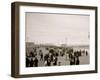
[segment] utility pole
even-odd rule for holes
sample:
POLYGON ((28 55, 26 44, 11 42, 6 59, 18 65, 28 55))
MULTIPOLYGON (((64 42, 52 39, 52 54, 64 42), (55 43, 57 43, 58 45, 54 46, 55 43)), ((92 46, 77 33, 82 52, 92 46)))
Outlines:
POLYGON ((88 39, 90 39, 90 32, 88 32, 88 39))
POLYGON ((68 38, 66 36, 65 41, 66 46, 68 42, 68 38))

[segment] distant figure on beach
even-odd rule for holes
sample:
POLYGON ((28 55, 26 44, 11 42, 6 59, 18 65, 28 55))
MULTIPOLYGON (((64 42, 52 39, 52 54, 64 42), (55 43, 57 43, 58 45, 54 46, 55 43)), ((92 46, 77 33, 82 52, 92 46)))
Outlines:
POLYGON ((26 57, 26 67, 30 67, 30 61, 28 57, 26 57))
POLYGON ((30 57, 35 57, 34 52, 31 51, 30 53, 30 57))
POLYGON ((88 56, 88 51, 86 51, 86 56, 88 56))
POLYGON ((33 52, 34 54, 34 58, 37 54, 37 49, 35 47, 33 52))
POLYGON ((61 62, 58 62, 58 66, 61 66, 61 62))
POLYGON ((47 61, 48 60, 49 54, 45 54, 44 57, 44 61, 47 61))
POLYGON ((40 62, 42 60, 43 62, 43 53, 41 49, 39 52, 40 58, 40 62))
POLYGON ((33 59, 31 57, 30 63, 30 67, 33 67, 34 63, 33 59))
POLYGON ((76 62, 75 60, 76 65, 79 65, 80 64, 79 57, 76 57, 76 62))
POLYGON ((47 66, 47 60, 44 61, 44 66, 47 66))
POLYGON ((70 60, 70 65, 75 65, 75 56, 71 55, 70 60))
POLYGON ((53 63, 54 66, 58 64, 57 63, 58 60, 56 55, 53 60, 54 60, 53 63))
POLYGON ((37 57, 35 57, 34 62, 34 66, 37 67, 38 67, 38 61, 37 57))
POLYGON ((51 66, 51 61, 49 57, 47 60, 47 66, 51 66))

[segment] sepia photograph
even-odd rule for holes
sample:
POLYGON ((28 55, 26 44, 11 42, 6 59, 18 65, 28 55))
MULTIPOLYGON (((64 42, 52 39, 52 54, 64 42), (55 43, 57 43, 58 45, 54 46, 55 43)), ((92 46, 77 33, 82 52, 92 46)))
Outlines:
POLYGON ((90 64, 90 48, 89 50, 90 42, 90 22, 90 15, 86 15, 82 14, 79 15, 75 14, 63 14, 57 13, 59 14, 54 13, 50 13, 26 12, 25 15, 25 40, 26 54, 26 58, 25 56, 26 64, 25 62, 26 67, 38 67, 61 66, 66 66, 71 65, 69 66, 78 65, 85 65, 90 64))

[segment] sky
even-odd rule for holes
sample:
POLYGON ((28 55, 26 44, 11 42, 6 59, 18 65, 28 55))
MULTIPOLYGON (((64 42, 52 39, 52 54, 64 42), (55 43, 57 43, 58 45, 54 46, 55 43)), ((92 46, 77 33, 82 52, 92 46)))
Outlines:
POLYGON ((37 13, 31 13, 27 12, 25 16, 26 20, 25 33, 26 34, 25 37, 26 42, 33 42, 37 44, 51 44, 58 45, 62 44, 73 45, 88 45, 89 43, 89 37, 88 39, 89 31, 89 25, 90 27, 89 23, 90 23, 89 15, 78 15, 72 14, 74 15, 66 14, 67 15, 63 14, 59 14, 37 13))

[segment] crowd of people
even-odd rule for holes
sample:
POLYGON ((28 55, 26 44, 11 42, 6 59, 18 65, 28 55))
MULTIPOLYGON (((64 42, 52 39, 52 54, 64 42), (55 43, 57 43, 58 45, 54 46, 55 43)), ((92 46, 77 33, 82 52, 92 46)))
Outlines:
POLYGON ((64 48, 60 47, 44 47, 46 53, 44 55, 44 51, 40 48, 42 47, 34 47, 33 50, 28 53, 26 53, 26 67, 38 67, 39 65, 39 61, 42 61, 44 66, 61 66, 61 62, 62 61, 58 60, 60 56, 61 57, 66 56, 65 62, 68 61, 70 62, 70 65, 79 65, 80 63, 80 56, 88 56, 88 51, 86 50, 76 50, 76 51, 72 48, 66 48, 62 47, 64 48))

